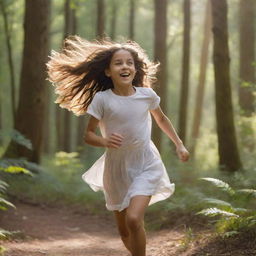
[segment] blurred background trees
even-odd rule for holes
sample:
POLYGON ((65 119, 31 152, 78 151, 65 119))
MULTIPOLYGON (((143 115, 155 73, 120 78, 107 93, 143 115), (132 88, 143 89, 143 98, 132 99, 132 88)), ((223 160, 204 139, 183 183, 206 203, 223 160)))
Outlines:
MULTIPOLYGON (((123 0, 73 0, 53 1, 27 0, 9 1, 1 0, 1 26, 0 79, 0 129, 5 132, 15 128, 32 141, 32 151, 14 143, 8 136, 2 136, 1 152, 6 157, 24 157, 31 161, 38 162, 45 157, 50 157, 59 151, 71 152, 78 151, 82 159, 88 164, 94 161, 102 151, 84 144, 82 136, 86 123, 87 116, 78 117, 54 104, 55 97, 53 87, 46 81, 45 64, 51 49, 59 50, 67 36, 77 34, 89 40, 107 37, 118 41, 135 40, 145 49, 151 59, 161 63, 155 89, 160 96, 162 109, 169 116, 185 144, 191 151, 193 168, 212 168, 234 172, 252 166, 252 156, 255 151, 255 11, 255 1, 231 0, 227 1, 217 0, 194 1, 190 0, 179 1, 175 0, 123 0)), ((167 164, 172 165, 175 156, 171 153, 170 142, 160 130, 153 128, 153 138, 167 164)))

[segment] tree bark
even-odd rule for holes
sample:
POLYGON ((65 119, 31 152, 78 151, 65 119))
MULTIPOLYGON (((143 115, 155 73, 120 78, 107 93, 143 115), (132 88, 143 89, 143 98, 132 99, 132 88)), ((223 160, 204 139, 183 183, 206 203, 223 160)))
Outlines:
POLYGON ((76 135, 77 141, 76 139, 77 150, 80 151, 80 148, 84 147, 85 142, 84 141, 83 137, 84 137, 86 121, 86 116, 79 116, 78 118, 77 133, 77 137, 76 135))
POLYGON ((252 85, 256 83, 255 74, 255 66, 252 66, 255 61, 255 31, 256 27, 255 22, 255 16, 256 4, 255 0, 240 0, 240 61, 240 75, 239 98, 239 102, 241 109, 241 114, 247 116, 251 116, 255 110, 254 101, 255 100, 253 94, 252 85), (247 84, 248 86, 244 86, 247 84))
MULTIPOLYGON (((166 44, 167 38, 167 4, 168 4, 167 0, 160 0, 162 1, 155 0, 154 3, 155 12, 154 27, 154 57, 155 61, 159 61, 161 63, 160 70, 158 74, 158 81, 156 91, 161 98, 161 106, 164 112, 167 113, 167 42, 166 44)), ((159 128, 154 125, 152 134, 153 140, 160 152, 161 152, 162 142, 162 134, 159 128)))
MULTIPOLYGON (((71 130, 72 120, 72 114, 69 110, 63 109, 62 119, 61 123, 63 123, 63 129, 64 127, 62 134, 63 137, 59 139, 62 141, 62 149, 67 152, 71 152, 71 140, 72 134, 71 130)), ((71 8, 71 0, 65 0, 65 17, 64 34, 64 38, 68 37, 70 35, 74 35, 76 32, 76 13, 74 8, 71 8)))
POLYGON ((3 0, 1 0, 0 3, 0 5, 3 17, 4 23, 4 27, 6 42, 7 49, 8 61, 10 74, 10 78, 11 84, 10 82, 11 88, 11 102, 13 119, 13 123, 14 123, 15 117, 16 109, 15 82, 15 73, 13 59, 13 54, 11 42, 10 25, 8 21, 8 15, 6 10, 6 6, 3 0))
POLYGON ((205 8, 204 30, 204 37, 201 52, 200 67, 199 80, 196 92, 196 96, 195 107, 194 111, 192 128, 191 141, 190 154, 193 156, 195 152, 196 144, 198 137, 199 137, 200 127, 202 116, 202 112, 204 96, 205 87, 206 73, 208 62, 208 57, 209 47, 211 36, 211 23, 212 25, 211 16, 211 5, 210 0, 207 0, 206 9, 205 8))
POLYGON ((242 168, 242 166, 238 150, 233 115, 233 111, 231 90, 230 77, 230 70, 229 66, 230 60, 229 54, 228 39, 227 10, 227 4, 226 0, 211 0, 212 6, 213 30, 213 37, 214 41, 213 52, 214 69, 215 81, 215 91, 216 113, 218 143, 220 169, 232 172, 236 171, 242 168))
POLYGON ((183 4, 184 20, 183 42, 183 49, 182 70, 182 77, 180 93, 179 119, 178 126, 179 136, 185 145, 186 142, 186 138, 187 118, 187 107, 188 103, 189 87, 189 78, 190 56, 190 28, 191 24, 190 5, 190 0, 184 0, 183 4))
POLYGON ((111 5, 112 10, 111 17, 111 29, 110 36, 112 40, 115 40, 116 38, 116 31, 117 17, 118 7, 117 2, 116 0, 112 0, 111 5))
POLYGON ((96 31, 98 39, 100 39, 104 38, 105 34, 105 1, 103 0, 97 0, 97 26, 96 31))
POLYGON ((49 51, 49 46, 48 42, 49 38, 49 15, 50 1, 40 0, 26 0, 25 5, 24 38, 24 44, 22 66, 20 82, 19 101, 14 127, 16 129, 32 141, 33 150, 28 149, 11 141, 5 153, 5 157, 24 157, 31 161, 39 163, 40 158, 43 130, 43 125, 45 117, 45 101, 46 79, 46 64, 49 51))
POLYGON ((129 15, 130 13, 129 18, 129 38, 132 40, 134 40, 135 36, 134 28, 135 20, 135 0, 130 0, 130 6, 129 15))

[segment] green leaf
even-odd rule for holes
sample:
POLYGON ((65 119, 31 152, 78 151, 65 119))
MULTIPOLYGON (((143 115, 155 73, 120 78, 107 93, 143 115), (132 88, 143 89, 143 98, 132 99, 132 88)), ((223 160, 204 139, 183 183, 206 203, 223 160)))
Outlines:
POLYGON ((16 208, 15 205, 14 205, 10 202, 6 200, 5 199, 0 197, 0 204, 4 204, 11 207, 16 208))
POLYGON ((205 209, 195 214, 199 214, 212 217, 215 216, 219 215, 227 217, 239 217, 239 215, 226 211, 216 208, 209 208, 205 209))
POLYGON ((0 137, 8 136, 11 137, 12 140, 21 145, 22 145, 31 150, 33 149, 31 141, 28 139, 17 130, 13 129, 13 130, 6 132, 0 131, 0 137))
POLYGON ((28 170, 22 167, 18 166, 9 166, 6 168, 0 168, 0 170, 3 170, 5 172, 15 174, 20 173, 29 174, 27 175, 32 175, 32 173, 28 170))
POLYGON ((241 189, 236 191, 240 193, 245 193, 253 196, 256 197, 256 190, 254 189, 241 189))
POLYGON ((24 159, 19 159, 5 158, 0 160, 0 169, 3 168, 8 168, 10 166, 22 167, 28 171, 30 171, 34 173, 42 172, 43 170, 43 168, 39 165, 35 163, 30 162, 24 159))
POLYGON ((208 181, 210 182, 217 187, 224 191, 229 193, 230 195, 234 195, 235 193, 235 192, 229 185, 229 184, 221 180, 214 178, 207 177, 205 178, 199 178, 202 180, 208 181))
POLYGON ((225 232, 222 236, 223 238, 227 238, 232 237, 239 234, 241 232, 235 231, 228 231, 230 232, 225 232))
POLYGON ((233 206, 229 203, 223 200, 221 200, 213 198, 204 198, 203 200, 204 202, 217 205, 224 206, 232 207, 233 206))

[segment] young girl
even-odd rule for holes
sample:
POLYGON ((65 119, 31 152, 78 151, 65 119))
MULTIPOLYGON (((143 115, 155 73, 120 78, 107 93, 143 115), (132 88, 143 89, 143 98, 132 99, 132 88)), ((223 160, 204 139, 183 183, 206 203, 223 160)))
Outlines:
POLYGON ((100 190, 104 192, 107 209, 114 212, 121 238, 126 248, 131 252, 132 256, 145 256, 145 247, 146 243, 143 218, 147 206, 170 196, 174 191, 174 185, 170 181, 158 151, 151 140, 151 113, 158 125, 176 145, 176 152, 181 161, 187 161, 190 155, 176 133, 170 121, 164 114, 159 106, 160 98, 151 88, 155 78, 158 64, 149 61, 148 57, 138 44, 131 41, 121 44, 108 41, 90 42, 77 37, 66 39, 62 53, 53 52, 50 60, 47 65, 50 80, 56 88, 55 92, 59 95, 56 101, 62 107, 72 111, 77 115, 88 113, 90 117, 84 137, 85 142, 93 146, 106 148, 105 154, 82 176, 94 191, 100 190), (102 136, 96 135, 96 129, 99 124, 102 136))

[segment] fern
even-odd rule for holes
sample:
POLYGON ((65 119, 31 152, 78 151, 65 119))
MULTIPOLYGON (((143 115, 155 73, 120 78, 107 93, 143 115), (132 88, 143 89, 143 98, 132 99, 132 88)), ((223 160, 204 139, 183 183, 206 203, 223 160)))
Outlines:
POLYGON ((9 137, 14 141, 19 144, 22 145, 31 150, 33 149, 31 141, 28 139, 22 134, 17 130, 14 129, 10 131, 5 131, 5 133, 2 129, 0 132, 0 137, 9 137))
POLYGON ((239 189, 241 190, 237 190, 237 192, 243 193, 256 197, 256 190, 254 189, 239 189))
POLYGON ((214 204, 220 206, 232 207, 233 206, 229 203, 223 200, 221 200, 214 198, 205 198, 204 197, 203 202, 211 204, 214 204))
POLYGON ((240 216, 234 213, 222 210, 218 208, 208 208, 206 209, 205 209, 195 214, 201 214, 201 215, 213 217, 219 215, 227 217, 236 217, 236 218, 240 216))
MULTIPOLYGON (((0 170, 3 169, 1 170, 5 169, 5 172, 14 173, 21 173, 28 174, 29 171, 33 173, 38 173, 43 171, 43 168, 37 164, 35 163, 30 162, 24 159, 13 159, 5 158, 0 160, 0 170), (7 171, 9 167, 13 167, 8 170, 10 171, 7 171), (18 167, 23 168, 19 170, 18 167)), ((31 173, 30 174, 31 176, 31 173)))
POLYGON ((211 178, 207 177, 205 178, 199 178, 202 180, 208 181, 210 182, 217 187, 224 191, 229 193, 230 195, 234 195, 235 193, 235 192, 229 185, 229 184, 221 180, 215 178, 211 178))
MULTIPOLYGON (((233 207, 231 203, 226 201, 214 198, 204 198, 203 202, 216 205, 216 207, 204 209, 196 214, 198 214, 211 217, 215 216, 219 216, 219 218, 216 222, 216 230, 224 236, 229 237, 227 236, 232 236, 238 234, 242 230, 246 230, 250 228, 256 228, 256 214, 255 210, 238 207, 233 207)), ((237 204, 242 201, 238 201, 238 197, 240 193, 245 193, 254 197, 256 196, 256 190, 252 189, 245 189, 235 190, 231 188, 228 184, 218 179, 210 178, 200 178, 203 180, 209 181, 217 187, 224 191, 228 192, 229 198, 231 199, 235 199, 237 204), (234 193, 236 196, 235 198, 233 197, 234 193)))
POLYGON ((2 208, 6 209, 6 207, 4 205, 11 207, 16 208, 12 203, 8 201, 1 197, 0 198, 0 204, 2 207, 2 208))

